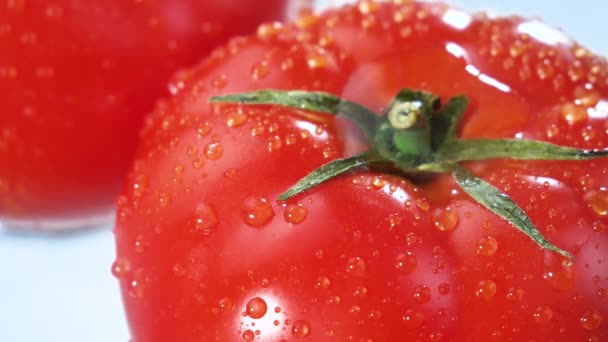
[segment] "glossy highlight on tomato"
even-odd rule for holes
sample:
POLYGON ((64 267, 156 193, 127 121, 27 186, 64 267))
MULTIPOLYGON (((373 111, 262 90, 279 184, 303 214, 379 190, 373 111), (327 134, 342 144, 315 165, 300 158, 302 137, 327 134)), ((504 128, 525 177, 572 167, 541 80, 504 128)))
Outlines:
MULTIPOLYGON (((191 66, 212 49, 233 35, 253 32, 259 23, 283 18, 287 2, 282 0, 256 1, 134 0, 127 1, 117 0, 89 2, 72 1, 10 0, 0 4, 0 108, 0 217, 12 224, 45 224, 57 221, 57 228, 71 225, 68 221, 100 215, 109 215, 132 157, 144 115, 151 111, 157 98, 166 95, 169 76, 179 68, 191 66)), ((177 92, 183 85, 178 81, 168 84, 168 92, 177 92)))
POLYGON ((439 3, 361 1, 322 14, 303 17, 288 25, 262 25, 255 36, 235 39, 197 67, 181 75, 184 87, 157 107, 144 129, 136 160, 120 200, 116 229, 117 257, 112 273, 119 278, 133 341, 384 341, 492 341, 527 340, 602 341, 608 339, 608 191, 608 161, 528 161, 501 159, 466 163, 470 170, 510 196, 527 213, 546 238, 575 256, 572 264, 558 254, 542 250, 527 237, 463 193, 450 176, 417 177, 364 169, 337 177, 283 203, 276 198, 311 171, 328 162, 367 149, 359 131, 343 118, 272 105, 210 104, 209 97, 265 89, 324 91, 361 104, 380 114, 399 90, 406 88, 427 90, 446 98, 464 93, 471 101, 457 133, 462 138, 524 138, 587 149, 608 147, 608 63, 537 20, 472 15, 439 3))

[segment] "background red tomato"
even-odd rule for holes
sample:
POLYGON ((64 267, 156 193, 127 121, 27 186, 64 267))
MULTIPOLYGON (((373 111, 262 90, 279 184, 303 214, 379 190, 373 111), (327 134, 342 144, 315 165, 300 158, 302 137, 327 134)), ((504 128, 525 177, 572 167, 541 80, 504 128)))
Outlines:
POLYGON ((608 310, 607 161, 559 162, 484 161, 466 166, 514 198, 548 239, 576 256, 572 267, 557 255, 540 250, 531 240, 463 194, 449 178, 442 176, 420 183, 365 170, 334 179, 285 203, 274 199, 311 170, 360 147, 344 122, 321 115, 270 106, 209 105, 209 96, 267 88, 321 90, 343 96, 381 112, 401 87, 421 88, 447 97, 463 93, 472 100, 459 132, 462 137, 523 137, 583 148, 608 147, 606 128, 607 63, 567 39, 550 44, 538 32, 561 35, 535 21, 473 17, 439 4, 377 4, 365 1, 318 17, 306 17, 285 28, 263 27, 257 37, 235 40, 190 72, 182 74, 183 89, 158 107, 148 123, 120 205, 116 231, 118 256, 112 270, 120 282, 134 341, 277 341, 301 338, 312 341, 477 340, 604 340, 608 338, 608 310))
MULTIPOLYGON (((286 9, 284 0, 252 1, 212 1, 178 0, 128 1, 116 0, 87 2, 64 0, 50 2, 39 0, 8 0, 0 5, 0 120, 0 217, 10 220, 59 220, 108 214, 132 155, 143 116, 150 111, 155 100, 166 93, 169 75, 180 67, 191 65, 229 36, 253 31, 259 22, 282 18, 286 9)), ((182 85, 178 82, 169 84, 169 91, 176 92, 182 85)))

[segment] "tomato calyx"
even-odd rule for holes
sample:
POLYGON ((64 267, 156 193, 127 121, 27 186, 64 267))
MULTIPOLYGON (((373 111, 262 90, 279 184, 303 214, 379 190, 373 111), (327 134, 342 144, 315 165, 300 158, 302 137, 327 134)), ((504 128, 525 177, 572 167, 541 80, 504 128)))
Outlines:
POLYGON ((422 173, 449 173, 463 190, 481 205, 507 221, 514 227, 530 237, 539 247, 556 252, 572 261, 573 255, 547 241, 527 215, 508 195, 478 177, 462 166, 459 162, 500 158, 527 160, 582 160, 608 156, 608 149, 585 150, 557 145, 540 141, 523 139, 461 139, 457 137, 457 128, 468 104, 466 96, 455 96, 441 107, 439 97, 429 92, 403 89, 396 96, 384 114, 379 116, 363 106, 328 93, 319 92, 264 90, 247 93, 212 97, 209 102, 226 102, 248 104, 278 105, 345 117, 357 125, 365 134, 372 148, 362 154, 332 161, 311 172, 280 196, 279 200, 284 201, 341 174, 363 166, 384 169, 388 166, 398 169, 405 176, 422 173))

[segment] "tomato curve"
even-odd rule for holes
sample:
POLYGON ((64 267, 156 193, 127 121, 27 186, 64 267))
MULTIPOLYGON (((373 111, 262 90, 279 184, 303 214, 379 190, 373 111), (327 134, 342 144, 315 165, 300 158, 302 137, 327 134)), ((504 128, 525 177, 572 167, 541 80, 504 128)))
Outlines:
POLYGON ((144 129, 135 162, 120 200, 116 226, 117 258, 111 269, 120 282, 133 341, 345 341, 607 340, 608 336, 608 191, 608 161, 525 161, 502 159, 465 163, 478 176, 509 195, 528 215, 546 238, 575 256, 572 265, 556 253, 542 250, 522 233, 463 193, 451 178, 442 175, 417 179, 365 169, 337 177, 282 203, 276 197, 321 164, 367 149, 358 130, 345 120, 313 112, 269 105, 209 104, 209 97, 263 89, 324 91, 364 105, 381 114, 397 92, 405 87, 433 92, 445 99, 462 93, 471 100, 457 133, 462 138, 528 138, 587 150, 607 147, 608 65, 599 57, 537 21, 469 14, 438 3, 380 3, 364 1, 315 16, 302 17, 290 25, 261 25, 256 36, 234 39, 195 68, 179 75, 185 87, 158 105, 144 129), (559 38, 552 43, 535 33, 541 28, 559 38))
MULTIPOLYGON (((133 155, 144 114, 152 110, 155 99, 166 94, 169 77, 177 68, 193 65, 202 56, 231 36, 252 32, 261 21, 283 18, 286 1, 270 0, 259 4, 252 1, 205 1, 183 0, 126 1, 116 0, 88 3, 67 0, 53 1, 4 1, 0 8, 0 105, 0 217, 12 221, 59 221, 109 214, 133 155)), ((169 91, 174 92, 182 86, 179 82, 169 83, 169 91)))

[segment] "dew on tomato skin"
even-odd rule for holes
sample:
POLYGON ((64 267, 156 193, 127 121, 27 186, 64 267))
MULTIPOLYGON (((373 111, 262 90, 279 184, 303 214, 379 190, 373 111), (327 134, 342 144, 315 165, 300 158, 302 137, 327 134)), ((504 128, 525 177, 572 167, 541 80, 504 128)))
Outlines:
POLYGON ((269 66, 267 61, 260 61, 262 62, 257 62, 252 65, 251 68, 251 75, 254 80, 259 80, 263 79, 269 74, 270 70, 269 66))
POLYGON ((426 199, 419 199, 415 201, 417 202, 416 203, 417 207, 424 211, 428 211, 430 209, 430 205, 426 199))
POLYGON ((310 327, 308 323, 302 320, 298 320, 293 323, 291 331, 293 336, 297 338, 302 338, 307 337, 310 333, 310 327))
POLYGON ((133 274, 133 277, 129 285, 130 285, 129 293, 138 298, 142 298, 144 294, 146 277, 143 269, 139 268, 141 269, 137 269, 133 274))
POLYGON ((249 317, 256 319, 262 318, 265 315, 267 311, 267 304, 263 299, 259 297, 256 297, 252 299, 246 304, 246 312, 249 317))
POLYGON ((310 69, 320 69, 325 68, 329 66, 331 62, 324 49, 319 48, 313 51, 309 52, 306 58, 307 64, 310 69))
POLYGON ((249 330, 245 330, 242 334, 242 337, 243 341, 250 342, 254 340, 255 338, 255 333, 251 330, 247 329, 249 330))
POLYGON ((608 289, 604 288, 601 288, 597 290, 597 295, 600 299, 604 300, 608 299, 608 289))
POLYGON ((432 296, 431 291, 427 286, 423 285, 419 285, 414 288, 413 293, 413 298, 415 302, 420 303, 420 304, 429 302, 432 296))
POLYGON ((308 211, 307 208, 302 205, 298 204, 290 204, 285 207, 284 212, 284 218, 287 223, 293 224, 297 224, 302 222, 306 219, 308 211))
POLYGON ((173 274, 178 277, 181 277, 185 275, 186 273, 186 268, 180 264, 174 264, 172 268, 173 274))
POLYGON ((134 246, 134 250, 138 253, 143 253, 143 252, 145 248, 145 239, 143 234, 138 234, 135 239, 134 246))
POLYGON ((278 136, 274 135, 276 136, 269 137, 267 143, 269 153, 270 152, 277 151, 281 149, 283 145, 282 139, 278 136))
POLYGON ((324 276, 318 278, 315 284, 315 288, 318 289, 327 289, 331 285, 331 281, 328 277, 324 277, 324 276))
POLYGON ((357 315, 359 314, 361 310, 360 306, 356 305, 352 305, 349 309, 349 314, 353 315, 357 315))
POLYGON ((407 309, 405 313, 401 318, 401 319, 403 323, 406 328, 411 329, 417 328, 423 324, 424 320, 424 314, 420 312, 416 311, 412 309, 407 309))
POLYGON ((589 86, 586 87, 579 86, 575 88, 574 92, 575 104, 587 107, 591 107, 596 106, 601 99, 601 93, 589 86))
POLYGON ((544 266, 543 279, 554 289, 558 291, 566 291, 574 287, 576 271, 574 265, 569 264, 569 261, 562 257, 558 256, 551 252, 545 250, 544 259, 544 266))
POLYGON ((410 252, 408 252, 399 254, 396 258, 395 264, 395 268, 401 273, 405 274, 409 274, 413 272, 417 268, 418 260, 416 256, 410 252))
POLYGON ((490 301, 495 296, 496 292, 496 284, 494 281, 490 280, 481 280, 478 284, 476 289, 475 294, 477 297, 485 301, 490 301))
POLYGON ((438 285, 438 292, 442 295, 448 295, 450 291, 450 285, 446 283, 442 283, 438 285))
POLYGON ((601 189, 588 191, 584 196, 585 199, 596 214, 600 216, 608 216, 608 191, 602 187, 601 189))
POLYGON ((259 283, 262 288, 268 288, 270 285, 270 280, 266 278, 264 278, 260 280, 260 283, 259 283))
POLYGON ((172 200, 170 195, 166 193, 161 193, 159 196, 159 203, 161 207, 166 207, 170 204, 172 200))
POLYGON ((342 300, 340 296, 338 296, 334 295, 327 298, 326 303, 330 305, 337 305, 341 304, 342 300))
POLYGON ((602 323, 603 319, 603 317, 600 312, 594 309, 590 309, 585 312, 580 318, 580 323, 583 328, 590 331, 597 330, 595 329, 599 328, 602 323))
POLYGON ((124 279, 128 274, 130 272, 131 268, 130 262, 125 258, 117 258, 112 264, 111 269, 113 276, 118 279, 124 279))
POLYGON ((346 272, 351 275, 354 276, 361 277, 365 275, 366 269, 366 264, 364 260, 359 257, 351 257, 347 262, 346 268, 346 272))
POLYGON ((273 209, 266 199, 259 197, 250 197, 245 200, 241 209, 241 217, 246 224, 252 227, 260 227, 271 221, 275 214, 273 209))
MULTIPOLYGON (((208 122, 205 122, 197 128, 197 134, 198 138, 202 138, 206 136, 210 133, 212 129, 212 125, 208 122)), ((189 151, 187 155, 191 155, 189 151)))
POLYGON ((248 116, 241 110, 237 110, 239 111, 229 113, 226 120, 226 125, 229 127, 237 127, 242 125, 247 122, 248 116))
POLYGON ((518 302, 522 300, 525 293, 525 292, 522 288, 518 287, 513 287, 508 289, 506 296, 507 300, 514 302, 518 302))
POLYGON ((454 230, 457 226, 459 220, 457 215, 455 211, 450 208, 444 209, 436 209, 433 213, 433 218, 435 227, 441 231, 450 231, 454 230))
POLYGON ((546 324, 550 322, 553 316, 553 312, 550 307, 546 306, 540 306, 534 311, 533 316, 533 318, 536 323, 541 324, 546 324))
POLYGON ((588 119, 588 115, 587 108, 576 104, 570 103, 562 105, 560 113, 560 118, 570 125, 577 125, 586 122, 588 119))
POLYGON ((211 83, 213 88, 218 89, 222 89, 226 87, 228 82, 227 79, 226 75, 223 75, 223 74, 214 78, 211 83))
POLYGON ((196 232, 200 232, 205 236, 209 236, 218 225, 219 221, 215 212, 211 206, 206 203, 202 202, 197 205, 195 209, 194 228, 196 232))
POLYGON ((279 22, 273 22, 271 23, 264 23, 259 26, 256 33, 258 38, 262 39, 263 40, 271 38, 275 36, 280 33, 283 29, 283 24, 279 22))
POLYGON ((274 310, 275 313, 280 313, 282 309, 279 307, 275 307, 274 310))
POLYGON ((223 297, 218 301, 218 305, 220 312, 227 313, 232 312, 234 308, 234 306, 233 302, 230 298, 226 297, 223 297))
POLYGON ((368 291, 367 287, 363 286, 358 286, 354 289, 353 293, 353 297, 362 298, 366 296, 368 292, 368 291))
POLYGON ((214 142, 207 144, 204 148, 204 153, 206 158, 210 160, 217 160, 222 156, 223 152, 223 146, 218 142, 214 142))
POLYGON ((498 247, 498 243, 496 239, 494 237, 490 236, 485 236, 480 238, 477 242, 477 254, 485 256, 493 256, 496 252, 498 247))

